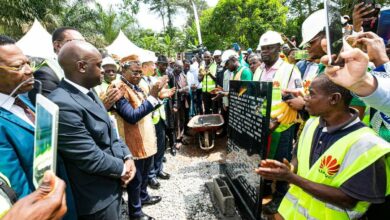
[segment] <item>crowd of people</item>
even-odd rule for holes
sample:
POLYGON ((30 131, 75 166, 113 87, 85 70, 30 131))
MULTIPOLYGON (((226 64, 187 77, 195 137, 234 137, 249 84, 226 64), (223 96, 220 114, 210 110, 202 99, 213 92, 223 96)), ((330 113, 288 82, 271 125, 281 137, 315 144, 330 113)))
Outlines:
POLYGON ((155 219, 142 211, 143 206, 156 204, 164 199, 160 196, 149 194, 148 187, 159 190, 161 181, 170 179, 163 166, 167 149, 173 156, 186 144, 186 136, 191 135, 187 126, 190 119, 198 114, 222 114, 226 124, 213 135, 224 136, 228 133, 229 109, 229 80, 273 82, 272 97, 272 112, 281 112, 286 109, 297 114, 290 121, 271 115, 267 153, 255 171, 265 179, 263 196, 272 195, 272 201, 262 207, 265 215, 279 214, 285 219, 373 219, 381 213, 383 217, 390 203, 390 129, 390 44, 374 33, 377 16, 367 19, 366 15, 373 11, 361 2, 352 11, 353 23, 349 24, 349 16, 344 16, 344 36, 353 36, 353 44, 345 44, 338 58, 344 60, 344 66, 328 65, 325 10, 317 10, 302 23, 302 42, 298 45, 296 37, 289 38, 275 31, 269 30, 261 35, 256 50, 242 50, 237 42, 224 50, 206 51, 189 59, 171 58, 160 54, 156 60, 143 60, 136 54, 120 58, 96 48, 85 40, 79 31, 70 27, 57 28, 52 35, 53 49, 58 57, 54 60, 47 59, 35 72, 30 66, 30 61, 15 44, 14 39, 0 35, 0 155, 0 219, 119 219, 123 189, 128 193, 128 219, 155 219), (35 189, 32 178, 34 139, 34 108, 37 93, 41 93, 59 106, 57 175, 47 171, 40 187, 35 189), (40 81, 42 88, 34 84, 34 79, 40 81))

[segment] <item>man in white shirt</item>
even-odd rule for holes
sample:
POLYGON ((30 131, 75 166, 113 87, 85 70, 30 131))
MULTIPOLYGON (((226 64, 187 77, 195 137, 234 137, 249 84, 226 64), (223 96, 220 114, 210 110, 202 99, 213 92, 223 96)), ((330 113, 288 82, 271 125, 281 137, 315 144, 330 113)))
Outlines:
POLYGON ((197 57, 193 57, 192 59, 192 63, 190 67, 190 73, 192 73, 194 80, 194 88, 196 85, 196 91, 194 95, 194 102, 195 106, 196 114, 203 114, 202 99, 202 82, 199 82, 199 67, 200 65, 197 57))

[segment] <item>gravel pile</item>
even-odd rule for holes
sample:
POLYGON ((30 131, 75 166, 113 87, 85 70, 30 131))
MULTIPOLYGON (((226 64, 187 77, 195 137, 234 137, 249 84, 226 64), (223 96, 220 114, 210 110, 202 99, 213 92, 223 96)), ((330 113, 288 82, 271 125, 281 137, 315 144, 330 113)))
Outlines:
MULTIPOLYGON (((226 139, 217 139, 215 148, 207 152, 200 149, 194 137, 188 139, 190 144, 182 147, 178 152, 176 156, 172 156, 167 150, 166 155, 167 161, 164 165, 164 171, 172 175, 169 180, 159 180, 161 186, 159 190, 148 189, 149 195, 155 195, 162 196, 162 201, 155 205, 143 207, 143 212, 159 220, 179 220, 183 219, 206 220, 213 220, 220 219, 218 212, 214 207, 211 201, 209 192, 205 185, 206 182, 211 182, 213 178, 220 174, 220 164, 224 162, 226 154, 226 139)), ((122 219, 127 220, 127 204, 122 205, 123 210, 122 219)), ((124 199, 127 201, 126 194, 124 199)))

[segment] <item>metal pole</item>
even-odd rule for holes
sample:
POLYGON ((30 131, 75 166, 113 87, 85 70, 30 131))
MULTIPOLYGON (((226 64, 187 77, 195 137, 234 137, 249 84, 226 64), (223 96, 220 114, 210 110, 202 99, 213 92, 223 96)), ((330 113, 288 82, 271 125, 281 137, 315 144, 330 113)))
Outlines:
POLYGON ((194 13, 196 26, 198 35, 199 45, 202 45, 202 40, 200 26, 198 14, 196 8, 194 1, 191 1, 193 6, 194 13))

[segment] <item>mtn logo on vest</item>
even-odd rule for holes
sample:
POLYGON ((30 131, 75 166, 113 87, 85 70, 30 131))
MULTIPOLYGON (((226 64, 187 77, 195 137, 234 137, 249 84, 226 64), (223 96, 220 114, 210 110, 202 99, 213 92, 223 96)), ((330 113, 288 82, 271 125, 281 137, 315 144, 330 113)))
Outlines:
POLYGON ((326 156, 324 156, 321 161, 319 172, 325 175, 325 177, 329 178, 333 178, 334 175, 338 172, 340 168, 340 164, 338 162, 336 158, 334 158, 330 155, 326 156))

